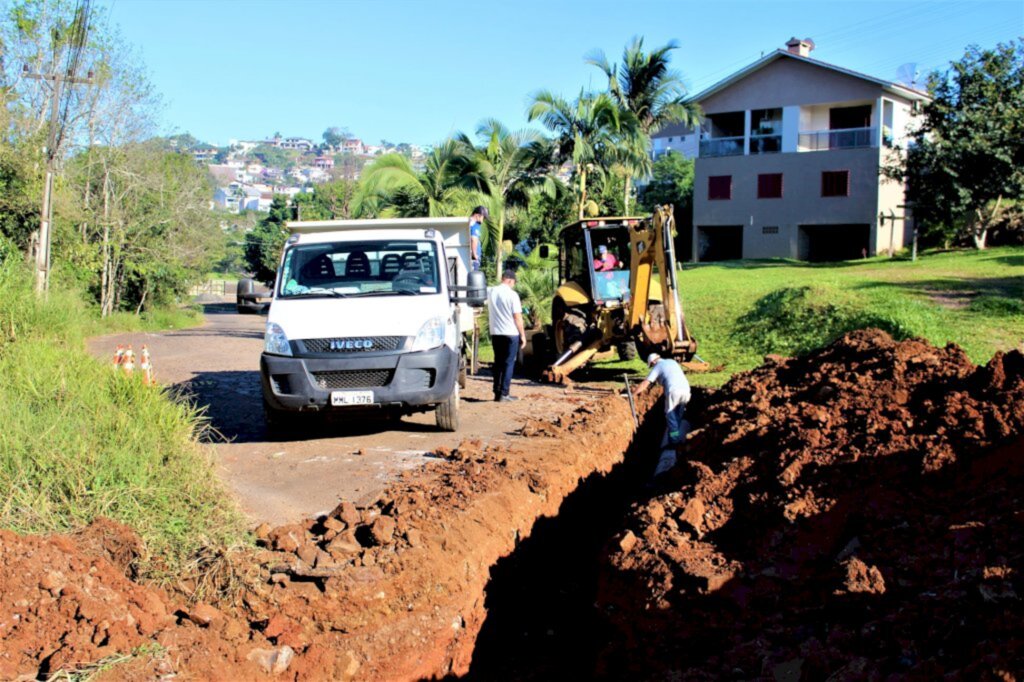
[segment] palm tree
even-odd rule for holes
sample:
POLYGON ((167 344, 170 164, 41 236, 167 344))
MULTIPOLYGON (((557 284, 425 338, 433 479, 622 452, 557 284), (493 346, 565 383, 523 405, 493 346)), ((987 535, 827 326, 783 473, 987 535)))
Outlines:
POLYGON ((583 217, 587 199, 586 186, 588 172, 599 160, 602 149, 612 143, 612 135, 618 131, 620 126, 619 108, 608 93, 592 95, 581 93, 574 102, 570 103, 563 98, 548 91, 541 91, 534 95, 534 101, 527 110, 528 121, 538 120, 555 135, 556 159, 560 162, 572 160, 580 179, 579 218, 583 217))
POLYGON ((513 132, 496 119, 486 119, 475 130, 480 145, 476 147, 467 135, 461 133, 455 137, 469 154, 475 156, 481 173, 486 179, 491 191, 488 202, 491 215, 488 221, 488 242, 495 257, 497 274, 499 277, 502 269, 502 245, 509 208, 526 207, 532 192, 550 187, 550 183, 555 181, 552 174, 553 159, 545 139, 537 132, 528 130, 513 132))
MULTIPOLYGON (((699 105, 686 99, 686 89, 679 73, 669 68, 670 52, 678 48, 678 44, 673 41, 648 53, 644 51, 643 38, 634 37, 632 42, 624 48, 621 66, 611 64, 600 50, 585 60, 602 70, 609 79, 609 92, 623 113, 632 123, 632 135, 626 138, 626 147, 631 150, 633 171, 646 175, 650 169, 650 159, 647 154, 651 134, 668 124, 681 123, 692 126, 700 122, 702 115, 699 105), (637 153, 642 144, 643 154, 637 153)), ((627 214, 632 179, 631 174, 626 176, 625 203, 627 214)))
POLYGON ((417 171, 407 157, 400 154, 386 154, 365 168, 360 186, 361 192, 359 204, 364 210, 371 207, 405 217, 455 215, 465 212, 467 205, 477 201, 483 195, 491 195, 491 189, 485 170, 474 156, 468 153, 461 143, 449 138, 433 149, 428 156, 423 171, 417 171))

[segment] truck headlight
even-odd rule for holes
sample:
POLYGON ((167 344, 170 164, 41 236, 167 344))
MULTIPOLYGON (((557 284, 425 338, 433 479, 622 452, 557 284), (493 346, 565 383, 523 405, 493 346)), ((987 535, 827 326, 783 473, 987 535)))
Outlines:
POLYGON ((280 325, 268 322, 265 334, 264 351, 269 354, 291 356, 292 354, 288 339, 280 325))
POLYGON ((435 348, 443 344, 445 340, 445 330, 446 322, 445 318, 440 316, 429 319, 425 322, 419 331, 415 339, 412 347, 412 351, 421 351, 435 348))

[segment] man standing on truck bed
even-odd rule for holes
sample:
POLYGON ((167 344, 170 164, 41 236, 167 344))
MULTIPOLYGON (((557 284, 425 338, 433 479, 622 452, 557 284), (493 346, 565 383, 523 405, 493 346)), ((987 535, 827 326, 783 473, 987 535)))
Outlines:
POLYGON ((473 209, 470 219, 470 249, 472 269, 476 270, 480 269, 482 252, 481 242, 482 222, 489 217, 489 210, 484 206, 480 205, 473 209))
POLYGON ((518 350, 525 346, 526 340, 522 316, 522 307, 520 298, 513 288, 516 282, 516 273, 512 270, 505 270, 502 275, 502 283, 492 288, 488 297, 489 327, 494 354, 493 375, 494 401, 511 401, 519 399, 509 395, 509 392, 518 350))

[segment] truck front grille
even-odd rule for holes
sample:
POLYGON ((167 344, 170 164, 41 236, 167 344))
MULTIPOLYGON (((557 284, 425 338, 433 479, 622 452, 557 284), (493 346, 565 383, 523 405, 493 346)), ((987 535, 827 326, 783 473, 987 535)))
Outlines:
POLYGON ((378 352, 394 352, 401 349, 405 345, 406 336, 373 336, 371 337, 350 337, 306 339, 301 341, 307 353, 355 353, 378 352))
POLYGON ((350 389, 388 386, 391 380, 392 370, 386 369, 379 370, 347 370, 314 372, 313 377, 319 387, 325 390, 350 389))

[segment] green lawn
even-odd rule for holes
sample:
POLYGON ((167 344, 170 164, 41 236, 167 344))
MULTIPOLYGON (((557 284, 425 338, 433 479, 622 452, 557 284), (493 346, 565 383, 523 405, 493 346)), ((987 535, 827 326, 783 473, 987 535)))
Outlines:
MULTIPOLYGON (((961 251, 924 255, 916 262, 881 257, 833 264, 810 264, 794 261, 776 260, 687 265, 680 273, 684 309, 691 332, 698 339, 700 356, 722 371, 690 375, 695 385, 721 385, 734 373, 758 366, 766 353, 797 354, 826 344, 846 331, 866 326, 882 327, 899 338, 920 336, 939 346, 952 342, 963 348, 975 363, 986 363, 996 351, 1019 348, 1024 338, 1024 247, 1002 247, 981 252, 961 251)), ((642 363, 597 362, 597 369, 631 368, 642 372, 642 363)))

